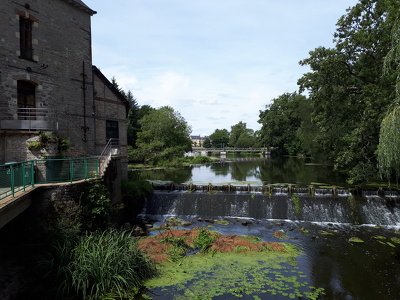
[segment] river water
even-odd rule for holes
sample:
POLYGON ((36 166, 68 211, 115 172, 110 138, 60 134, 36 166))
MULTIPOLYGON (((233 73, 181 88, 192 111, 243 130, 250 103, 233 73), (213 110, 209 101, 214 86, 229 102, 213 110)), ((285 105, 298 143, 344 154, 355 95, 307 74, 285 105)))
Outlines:
POLYGON ((171 181, 175 183, 211 184, 252 184, 256 185, 265 184, 293 184, 301 186, 306 186, 312 184, 346 186, 345 177, 330 166, 313 164, 310 159, 306 158, 289 157, 287 158, 283 157, 273 158, 269 156, 247 156, 236 154, 235 156, 223 158, 222 162, 205 165, 201 165, 182 168, 174 168, 151 170, 131 171, 131 176, 148 180, 171 181))
MULTIPOLYGON (((265 194, 260 192, 213 193, 178 191, 156 191, 146 204, 140 216, 156 220, 154 227, 163 224, 170 216, 193 222, 187 229, 198 226, 206 226, 204 219, 222 219, 229 221, 229 225, 212 224, 212 229, 224 234, 254 235, 266 241, 283 242, 273 234, 278 231, 285 235, 285 242, 294 244, 301 249, 296 268, 307 276, 312 286, 323 288, 326 293, 317 299, 363 299, 367 300, 384 299, 393 300, 400 299, 400 198, 396 195, 384 195, 370 192, 356 197, 345 191, 336 195, 319 194, 311 196, 306 193, 297 193, 299 201, 295 202, 292 194, 282 193, 265 194)), ((249 184, 255 185, 266 184, 290 184, 305 186, 312 184, 346 186, 344 177, 325 166, 318 166, 305 159, 297 159, 247 158, 242 156, 240 160, 191 168, 133 172, 132 178, 148 179, 154 181, 172 181, 176 183, 211 184, 217 185, 230 183, 238 185, 249 184)), ((183 299, 184 289, 170 288, 152 291, 151 295, 152 299, 183 299)), ((243 299, 288 299, 292 297, 285 294, 273 294, 266 292, 253 295, 241 295, 243 299)), ((222 295, 214 299, 235 299, 230 295, 222 295)), ((295 299, 309 299, 304 297, 295 299)))

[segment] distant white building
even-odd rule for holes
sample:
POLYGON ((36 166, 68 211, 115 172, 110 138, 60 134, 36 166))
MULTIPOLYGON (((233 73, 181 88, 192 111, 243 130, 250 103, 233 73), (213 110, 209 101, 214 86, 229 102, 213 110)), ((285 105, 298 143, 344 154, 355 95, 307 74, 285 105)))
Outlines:
POLYGON ((202 137, 199 135, 192 135, 191 137, 190 135, 191 142, 192 140, 192 146, 195 147, 203 147, 204 141, 206 137, 202 137))

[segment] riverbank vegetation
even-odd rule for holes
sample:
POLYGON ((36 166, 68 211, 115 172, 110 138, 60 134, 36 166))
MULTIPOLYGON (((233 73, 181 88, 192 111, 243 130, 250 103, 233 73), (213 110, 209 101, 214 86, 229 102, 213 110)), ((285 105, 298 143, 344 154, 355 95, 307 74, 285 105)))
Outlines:
POLYGON ((260 133, 263 143, 276 148, 282 154, 303 154, 311 156, 316 159, 334 164, 336 169, 348 172, 348 181, 353 184, 372 181, 379 175, 377 155, 381 154, 380 165, 386 177, 393 178, 393 169, 399 170, 398 158, 398 147, 397 130, 391 129, 392 120, 399 105, 395 87, 399 83, 398 50, 399 25, 398 20, 399 2, 395 0, 383 1, 369 0, 360 1, 338 20, 332 48, 319 47, 310 52, 310 56, 299 63, 312 69, 298 80, 299 92, 308 91, 307 97, 294 92, 284 94, 272 100, 272 104, 266 106, 265 110, 260 112, 260 122, 262 126, 260 133))
MULTIPOLYGON (((399 118, 399 44, 400 28, 398 14, 400 3, 396 0, 379 1, 375 0, 360 1, 352 7, 338 20, 333 37, 333 46, 329 47, 322 45, 310 51, 308 56, 298 63, 303 66, 307 66, 310 70, 298 79, 298 90, 280 95, 274 99, 266 100, 268 104, 258 115, 262 130, 257 131, 247 128, 245 123, 240 122, 227 129, 217 129, 204 140, 203 147, 273 147, 276 155, 305 155, 325 164, 333 165, 336 169, 347 173, 349 184, 369 183, 381 176, 394 181, 399 170, 399 135, 396 123, 399 118)), ((154 109, 148 106, 136 107, 130 115, 130 128, 134 138, 129 137, 130 143, 130 161, 142 161, 155 165, 171 161, 183 155, 184 151, 190 150, 191 144, 189 140, 190 127, 179 114, 169 107, 154 109)))
MULTIPOLYGON (((137 237, 129 230, 119 229, 118 224, 125 218, 132 218, 121 213, 124 207, 120 204, 112 203, 105 187, 100 181, 92 181, 87 183, 87 192, 83 193, 80 199, 72 199, 68 201, 54 201, 52 206, 53 210, 44 224, 46 238, 48 242, 47 252, 40 261, 38 270, 43 277, 37 277, 38 285, 35 290, 43 299, 133 299, 143 285, 143 281, 156 275, 158 271, 155 264, 142 252, 137 248, 137 237), (43 293, 48 298, 43 298, 43 293), (45 292, 40 290, 45 288, 45 292)), ((151 186, 146 182, 122 182, 122 193, 125 206, 125 211, 132 208, 134 200, 139 201, 151 192, 151 186)))

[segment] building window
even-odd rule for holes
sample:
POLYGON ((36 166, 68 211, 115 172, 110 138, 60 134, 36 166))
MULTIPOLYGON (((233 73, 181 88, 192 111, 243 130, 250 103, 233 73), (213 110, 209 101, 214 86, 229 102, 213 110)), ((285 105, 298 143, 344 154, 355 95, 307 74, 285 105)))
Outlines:
POLYGON ((18 113, 19 119, 26 119, 30 120, 35 119, 35 112, 34 108, 36 107, 35 94, 36 86, 28 81, 18 80, 17 83, 17 91, 18 113))
POLYGON ((114 142, 118 142, 119 136, 118 121, 113 121, 107 120, 106 123, 106 139, 107 141, 112 138, 117 140, 114 142))
POLYGON ((32 37, 32 31, 33 23, 29 20, 25 18, 20 17, 19 23, 20 27, 20 57, 24 59, 31 60, 33 60, 32 37))

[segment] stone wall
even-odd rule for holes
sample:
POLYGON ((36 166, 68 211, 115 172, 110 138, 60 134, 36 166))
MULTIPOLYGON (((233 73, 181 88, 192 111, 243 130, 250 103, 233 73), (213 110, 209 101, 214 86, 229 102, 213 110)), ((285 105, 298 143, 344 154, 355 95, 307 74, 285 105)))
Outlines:
POLYGON ((17 119, 17 84, 18 80, 26 81, 35 85, 36 108, 48 108, 57 112, 58 133, 70 139, 71 143, 88 153, 95 154, 94 143, 93 92, 91 40, 91 11, 70 3, 75 1, 51 0, 34 0, 25 5, 26 1, 20 1, 2 0, 0 15, 0 30, 1 34, 0 43, 0 120, 17 119), (19 23, 20 18, 26 18, 32 21, 33 60, 21 58, 19 23))
POLYGON ((94 67, 93 73, 94 87, 95 114, 96 146, 96 150, 99 155, 106 145, 107 141, 106 132, 106 121, 113 121, 118 122, 118 127, 119 137, 118 135, 120 153, 119 154, 120 162, 122 166, 121 172, 126 178, 128 170, 127 145, 127 104, 126 100, 111 84, 98 69, 94 67))

